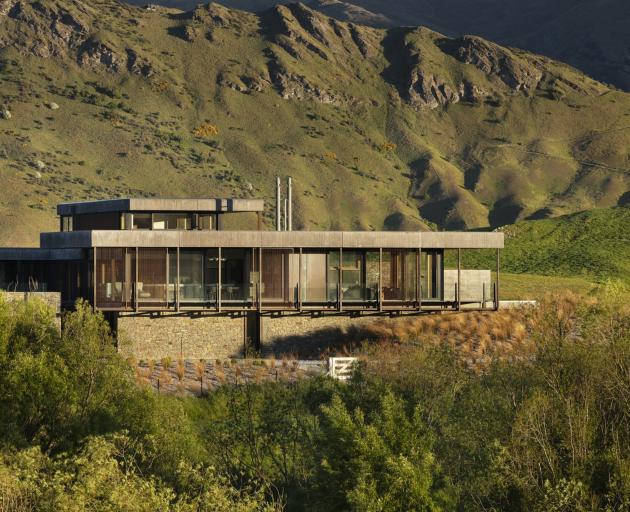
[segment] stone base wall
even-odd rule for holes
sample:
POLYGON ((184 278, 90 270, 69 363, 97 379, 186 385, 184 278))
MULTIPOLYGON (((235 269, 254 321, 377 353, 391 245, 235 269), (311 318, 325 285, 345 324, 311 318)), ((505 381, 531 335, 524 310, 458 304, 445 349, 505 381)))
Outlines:
POLYGON ((175 360, 181 357, 188 359, 223 359, 244 356, 245 318, 205 317, 193 318, 181 316, 164 316, 152 318, 148 317, 119 316, 118 323, 119 350, 124 356, 132 355, 138 359, 148 359, 159 360, 165 357, 169 357, 175 360))
MULTIPOLYGON (((165 357, 176 359, 220 359, 241 357, 245 354, 246 318, 212 317, 191 318, 183 316, 164 315, 156 318, 147 317, 119 316, 118 323, 119 351, 126 356, 133 356, 140 360, 159 360, 165 357)), ((262 317, 261 352, 263 356, 282 355, 319 349, 342 341, 350 331, 375 320, 369 317, 353 318, 339 316, 327 316, 315 318, 298 316, 272 317, 262 317)))
POLYGON ((61 298, 61 294, 58 292, 11 292, 1 291, 2 295, 6 297, 10 301, 27 301, 31 299, 41 300, 47 304, 58 313, 60 312, 61 298))
POLYGON ((40 300, 47 304, 57 314, 54 321, 56 326, 60 331, 61 327, 61 294, 58 292, 11 292, 1 291, 0 293, 9 301, 19 301, 40 300))

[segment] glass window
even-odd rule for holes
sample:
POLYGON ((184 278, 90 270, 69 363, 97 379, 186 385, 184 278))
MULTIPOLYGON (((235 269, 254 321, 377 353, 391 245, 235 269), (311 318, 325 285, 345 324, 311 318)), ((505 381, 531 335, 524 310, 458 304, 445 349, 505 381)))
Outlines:
POLYGON ((413 250, 395 249, 392 249, 383 251, 383 264, 382 273, 383 299, 395 301, 413 301, 416 297, 416 290, 417 286, 416 279, 416 258, 417 252, 413 250))
POLYGON ((339 251, 333 251, 328 253, 327 262, 327 278, 328 300, 333 302, 337 302, 339 298, 338 294, 339 276, 339 261, 340 256, 339 251))
POLYGON ((204 279, 204 273, 205 251, 201 250, 180 250, 180 303, 194 302, 197 303, 206 301, 206 293, 204 279))
POLYGON ((297 282, 297 275, 294 276, 294 271, 297 267, 297 262, 292 249, 263 249, 262 256, 262 299, 269 301, 282 302, 286 303, 295 301, 295 289, 297 282))
POLYGON ((138 229, 142 230, 147 229, 151 229, 151 213, 133 213, 132 229, 138 229))
POLYGON ((342 283, 343 300, 356 301, 360 301, 365 300, 365 276, 364 272, 365 266, 364 262, 365 256, 363 252, 355 251, 343 251, 342 283))
POLYGON ((132 302, 132 291, 135 278, 135 250, 122 248, 96 248, 95 252, 96 262, 95 266, 96 272, 96 306, 117 308, 130 307, 132 302))
POLYGON ((422 300, 441 300, 442 294, 443 255, 441 250, 423 250, 421 253, 421 274, 422 300))
POLYGON ((68 232, 73 231, 73 217, 71 216, 63 216, 62 219, 62 231, 64 232, 68 232))
POLYGON ((239 249, 222 249, 221 268, 221 300, 226 302, 233 301, 244 301, 253 300, 253 290, 256 283, 252 264, 252 254, 251 250, 239 249))
POLYGON ((314 253, 304 252, 302 255, 302 275, 301 279, 302 285, 302 301, 305 302, 319 303, 327 301, 327 253, 314 253))
POLYGON ((365 264, 366 270, 365 272, 366 288, 365 300, 372 301, 377 301, 378 299, 380 270, 379 265, 379 261, 380 259, 378 251, 368 251, 366 254, 366 260, 365 264))
POLYGON ((176 295, 177 281, 178 276, 177 261, 177 249, 168 249, 168 277, 169 275, 168 284, 168 295, 167 299, 169 303, 175 303, 177 299, 176 295))
POLYGON ((157 230, 186 230, 190 229, 191 223, 190 215, 185 213, 154 213, 153 218, 152 229, 157 230))
POLYGON ((168 266, 167 257, 167 249, 155 248, 138 248, 138 268, 137 297, 139 303, 148 303, 154 306, 160 306, 165 304, 167 299, 166 295, 168 266))
POLYGON ((208 214, 199 214, 197 217, 197 229, 204 230, 214 230, 214 215, 208 214))

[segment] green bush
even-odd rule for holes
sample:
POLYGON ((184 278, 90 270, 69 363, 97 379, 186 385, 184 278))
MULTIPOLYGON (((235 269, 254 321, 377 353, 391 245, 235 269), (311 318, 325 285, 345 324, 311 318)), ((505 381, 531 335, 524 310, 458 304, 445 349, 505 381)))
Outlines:
POLYGON ((62 332, 57 329, 52 312, 40 302, 12 303, 0 301, 0 510, 242 511, 396 511, 401 510, 630 511, 630 311, 611 292, 603 302, 571 296, 547 300, 529 314, 530 336, 537 348, 528 358, 497 361, 481 369, 469 369, 452 349, 412 341, 403 348, 375 347, 347 385, 322 377, 295 382, 221 387, 200 399, 159 395, 137 386, 126 362, 117 353, 105 322, 83 302, 64 318, 62 332))

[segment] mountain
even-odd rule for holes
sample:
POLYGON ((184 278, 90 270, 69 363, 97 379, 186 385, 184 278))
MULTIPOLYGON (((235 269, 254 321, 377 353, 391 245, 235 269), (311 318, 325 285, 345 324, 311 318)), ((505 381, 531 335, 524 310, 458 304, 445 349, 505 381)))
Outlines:
MULTIPOLYGON (((630 3, 626 0, 489 0, 399 0, 394 1, 376 0, 354 0, 350 3, 336 0, 312 0, 306 2, 309 6, 338 19, 380 27, 422 25, 454 37, 466 34, 475 34, 505 45, 520 47, 570 64, 599 80, 613 84, 630 92, 630 3)), ((257 12, 271 7, 279 0, 220 0, 223 5, 257 12)), ((186 9, 192 8, 199 3, 195 0, 160 0, 156 3, 186 9)), ((146 4, 145 0, 130 0, 139 5, 146 4)))
MULTIPOLYGON (((4 244, 34 243, 37 231, 57 228, 53 207, 59 201, 129 195, 170 196, 257 196, 272 201, 275 174, 294 176, 296 227, 304 229, 455 229, 495 227, 530 218, 546 218, 598 207, 611 207, 626 201, 630 187, 630 94, 615 90, 557 62, 519 50, 506 48, 478 37, 449 38, 426 28, 375 29, 330 18, 301 4, 273 7, 257 15, 212 4, 187 12, 159 7, 137 8, 110 0, 0 0, 0 78, 3 104, 0 109, 0 226, 4 244)), ((272 226, 271 207, 264 221, 272 226)))

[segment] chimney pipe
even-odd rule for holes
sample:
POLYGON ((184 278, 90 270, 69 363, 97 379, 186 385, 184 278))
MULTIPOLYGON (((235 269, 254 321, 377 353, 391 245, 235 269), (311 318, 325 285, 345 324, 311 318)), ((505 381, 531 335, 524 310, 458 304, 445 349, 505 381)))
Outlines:
POLYGON ((276 230, 280 232, 282 228, 281 225, 281 183, 280 178, 278 175, 276 178, 276 230))
POLYGON ((288 202, 286 198, 285 197, 283 207, 284 205, 284 217, 283 230, 286 231, 287 231, 288 227, 288 223, 287 221, 288 217, 287 214, 288 206, 288 202))
POLYGON ((292 218, 292 177, 289 176, 287 179, 287 200, 288 204, 287 221, 287 231, 293 231, 292 218))

